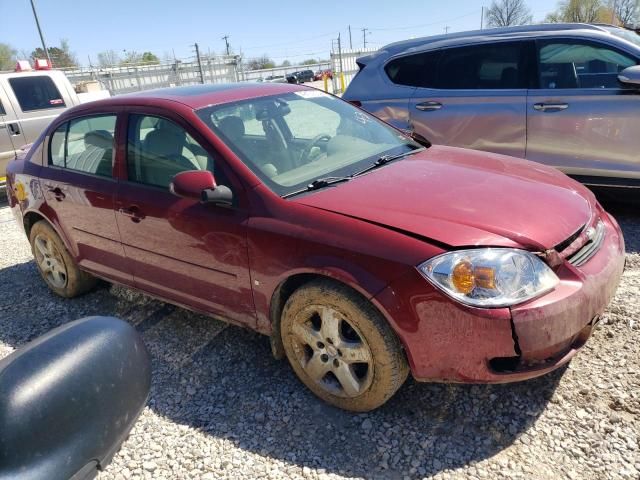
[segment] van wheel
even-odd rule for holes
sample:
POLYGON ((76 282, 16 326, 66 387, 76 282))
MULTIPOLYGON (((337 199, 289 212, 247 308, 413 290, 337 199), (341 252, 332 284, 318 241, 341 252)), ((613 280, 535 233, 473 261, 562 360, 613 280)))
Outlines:
POLYGON ((370 411, 384 404, 406 380, 409 370, 400 342, 381 314, 367 301, 345 286, 326 280, 318 280, 309 283, 293 293, 285 304, 281 321, 281 333, 284 349, 292 367, 301 381, 320 398, 337 407, 356 412, 370 411))
POLYGON ((33 225, 30 234, 30 241, 34 257, 41 275, 51 290, 61 297, 70 298, 83 294, 92 289, 97 284, 97 279, 88 273, 81 271, 69 253, 58 235, 49 224, 44 221, 39 221, 33 225))

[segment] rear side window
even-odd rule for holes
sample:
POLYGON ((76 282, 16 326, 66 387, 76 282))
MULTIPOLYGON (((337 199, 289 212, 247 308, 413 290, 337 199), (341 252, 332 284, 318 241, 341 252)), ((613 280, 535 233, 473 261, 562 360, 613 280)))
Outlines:
POLYGON ((622 70, 637 63, 635 59, 608 46, 592 43, 566 40, 562 41, 541 42, 538 49, 539 75, 540 88, 547 89, 594 88, 621 88, 617 77, 622 70))
POLYGON ((527 88, 525 47, 524 43, 506 43, 475 45, 444 50, 440 59, 437 70, 436 88, 443 89, 520 89, 527 88))
POLYGON ((111 177, 114 138, 116 122, 116 115, 105 115, 101 116, 87 117, 73 120, 59 127, 52 136, 49 149, 50 154, 49 164, 77 171, 105 177, 111 177))
POLYGON ((47 76, 28 76, 22 77, 9 78, 9 82, 23 112, 27 112, 36 110, 65 107, 64 101, 60 93, 51 78, 47 76))
POLYGON ((440 56, 440 52, 429 52, 401 57, 391 61, 386 65, 385 70, 391 81, 397 84, 415 87, 434 88, 435 84, 437 65, 440 56))
POLYGON ((0 103, 0 115, 5 115, 6 113, 6 112, 3 106, 1 100, 0 103))

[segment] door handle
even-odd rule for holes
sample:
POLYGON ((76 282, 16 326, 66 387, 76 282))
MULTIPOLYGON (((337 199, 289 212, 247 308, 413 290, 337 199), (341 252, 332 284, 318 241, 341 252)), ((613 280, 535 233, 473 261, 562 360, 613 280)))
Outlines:
POLYGON ((128 208, 119 208, 118 212, 123 215, 130 218, 133 222, 138 223, 146 217, 142 214, 137 206, 131 206, 128 208))
POLYGON ((428 102, 424 102, 416 104, 415 108, 421 111, 435 111, 440 109, 444 106, 439 102, 433 101, 426 101, 428 102))
POLYGON ((20 129, 18 124, 16 123, 8 123, 7 125, 9 133, 13 136, 21 135, 20 134, 20 129))
POLYGON ((567 109, 570 106, 566 103, 535 103, 533 106, 534 110, 543 112, 550 111, 559 111, 567 109))

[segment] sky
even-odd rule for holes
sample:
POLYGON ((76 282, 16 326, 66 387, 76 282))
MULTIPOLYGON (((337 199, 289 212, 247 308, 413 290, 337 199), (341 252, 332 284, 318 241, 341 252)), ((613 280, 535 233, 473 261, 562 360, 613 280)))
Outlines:
MULTIPOLYGON (((480 28, 481 8, 490 6, 491 0, 437 0, 405 2, 389 1, 324 0, 320 1, 298 0, 112 0, 99 2, 71 0, 34 0, 47 46, 56 46, 66 38, 81 65, 96 64, 98 52, 112 49, 123 55, 125 50, 138 52, 151 51, 161 58, 174 55, 184 60, 194 57, 192 44, 198 42, 201 52, 223 53, 225 46, 223 36, 228 35, 231 48, 249 58, 266 54, 279 63, 286 59, 295 64, 309 58, 328 58, 332 42, 341 34, 343 48, 349 48, 349 28, 350 24, 353 49, 363 46, 363 28, 367 29, 367 46, 379 48, 391 42, 410 38, 444 33, 446 26, 450 32, 480 28)), ((8 43, 20 52, 29 52, 41 45, 29 0, 0 0, 0 42, 8 43)), ((535 21, 541 20, 557 6, 557 0, 528 0, 535 21)))

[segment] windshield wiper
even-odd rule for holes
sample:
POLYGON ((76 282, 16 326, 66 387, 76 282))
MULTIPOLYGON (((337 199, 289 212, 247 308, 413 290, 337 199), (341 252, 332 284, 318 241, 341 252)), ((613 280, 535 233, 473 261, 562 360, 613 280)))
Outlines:
POLYGON ((362 170, 355 173, 351 175, 352 178, 363 174, 387 164, 393 161, 415 153, 425 150, 425 147, 421 147, 410 151, 397 154, 393 155, 382 155, 371 165, 362 170))
POLYGON ((349 176, 343 177, 336 176, 334 177, 325 177, 317 179, 312 182, 302 189, 282 195, 282 198, 286 198, 300 194, 306 192, 320 189, 331 185, 337 183, 351 180, 353 176, 349 176))

